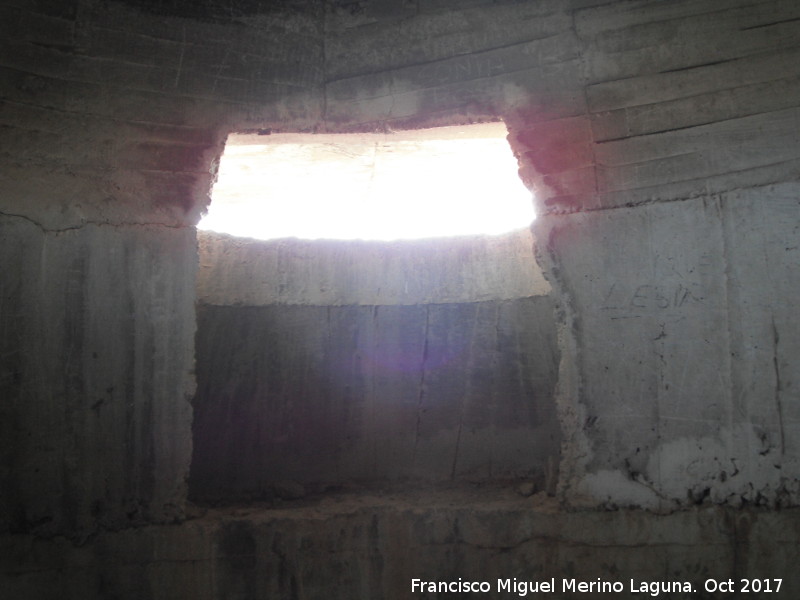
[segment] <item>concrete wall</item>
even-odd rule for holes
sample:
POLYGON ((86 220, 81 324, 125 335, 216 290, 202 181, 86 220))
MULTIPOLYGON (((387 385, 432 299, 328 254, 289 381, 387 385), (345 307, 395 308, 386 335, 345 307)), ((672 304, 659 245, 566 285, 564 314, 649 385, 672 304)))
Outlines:
MULTIPOLYGON (((797 240, 799 5, 791 0, 546 0, 538 2, 231 2, 174 3, 12 0, 0 7, 0 212, 3 252, 0 313, 3 434, 0 441, 3 532, 19 531, 22 546, 38 544, 33 534, 82 537, 93 530, 182 517, 190 456, 194 255, 193 225, 202 211, 223 140, 233 129, 365 130, 449 124, 500 117, 508 124, 523 178, 537 191, 539 257, 557 304, 560 361, 557 402, 563 437, 559 497, 574 508, 632 506, 647 524, 657 518, 639 509, 667 511, 698 503, 775 507, 798 504, 796 325, 792 319, 797 287, 797 240)), ((64 555, 54 543, 33 570, 59 569, 64 555)), ((771 564, 787 564, 788 550, 767 543, 758 541, 771 564)), ((793 531, 788 511, 765 513, 779 531, 793 531)), ((754 562, 743 566, 732 553, 733 571, 759 576, 754 562)), ((22 581, 18 565, 3 561, 7 580, 22 581)), ((703 533, 686 528, 682 548, 703 533)), ((593 512, 586 522, 600 527, 604 513, 593 512)))
POLYGON ((344 306, 409 305, 457 303, 506 300, 548 295, 550 288, 535 259, 535 242, 529 230, 522 230, 499 236, 463 236, 444 240, 428 239, 387 242, 312 240, 287 239, 264 242, 208 232, 198 232, 199 253, 198 300, 205 304, 220 306, 239 305, 249 306, 282 305, 344 306))
POLYGON ((537 192, 540 215, 534 227, 543 266, 562 307, 560 409, 565 436, 561 482, 561 497, 574 506, 625 505, 664 509, 708 499, 719 503, 797 504, 797 455, 790 444, 798 399, 791 379, 797 371, 790 358, 798 333, 787 319, 797 279, 794 266, 798 156, 798 83, 796 39, 798 7, 792 2, 554 2, 511 4, 488 8, 477 6, 450 14, 409 15, 407 20, 366 12, 359 21, 329 21, 329 55, 349 58, 331 67, 326 108, 330 121, 391 124, 433 123, 463 115, 502 114, 525 179, 537 192), (437 40, 428 46, 419 39, 432 33, 437 40), (491 34, 503 30, 503 45, 491 34))
POLYGON ((582 38, 592 163, 589 187, 578 203, 549 199, 554 214, 537 220, 537 237, 547 250, 553 270, 552 284, 566 304, 565 338, 572 347, 562 373, 562 413, 573 460, 565 453, 563 495, 574 503, 669 507, 707 500, 734 504, 797 505, 797 452, 792 443, 798 398, 793 379, 798 373, 793 356, 799 333, 789 318, 796 294, 797 190, 797 77, 793 48, 778 41, 796 36, 796 5, 779 2, 737 4, 606 5, 576 13, 576 30, 582 38))
POLYGON ((241 22, 198 5, 193 15, 150 14, 122 3, 5 3, 0 9, 0 97, 0 221, 3 268, 0 280, 0 390, 2 412, 0 529, 84 537, 97 529, 182 519, 190 461, 194 355, 196 244, 194 226, 205 203, 225 134, 224 120, 248 111, 258 120, 282 119, 301 124, 309 107, 293 98, 300 95, 318 108, 317 96, 303 91, 319 89, 321 45, 317 14, 291 9, 241 22), (264 110, 243 106, 246 97, 257 98, 264 110))
POLYGON ((798 329, 794 322, 797 263, 794 247, 800 217, 795 183, 725 193, 681 203, 664 203, 554 221, 550 236, 563 264, 580 269, 581 276, 565 268, 563 286, 570 291, 574 318, 572 331, 580 350, 570 368, 581 390, 569 404, 575 411, 574 431, 576 445, 592 449, 573 464, 576 477, 563 480, 567 496, 578 498, 583 494, 613 503, 661 508, 704 501, 734 504, 796 505, 798 501, 797 397, 796 393, 798 329), (599 244, 606 250, 600 258, 594 250, 599 244), (630 233, 620 237, 620 226, 630 233))
POLYGON ((281 507, 269 511, 243 509, 234 513, 213 511, 182 526, 153 526, 100 535, 78 548, 62 539, 47 541, 17 535, 0 538, 0 550, 8 559, 4 589, 10 597, 33 597, 43 600, 81 600, 88 597, 168 599, 281 598, 350 600, 354 598, 410 599, 439 597, 528 598, 570 599, 584 594, 564 591, 565 582, 614 582, 622 586, 623 592, 586 592, 585 596, 607 600, 618 598, 727 598, 736 596, 705 591, 730 581, 740 590, 742 577, 758 577, 763 591, 766 579, 773 593, 748 593, 747 598, 796 598, 800 587, 793 573, 800 555, 796 541, 800 532, 798 510, 779 511, 700 509, 659 516, 641 511, 563 512, 553 505, 513 496, 495 496, 485 490, 478 497, 454 499, 450 494, 425 493, 406 498, 359 496, 355 506, 342 497, 309 510, 281 507), (491 592, 434 594, 411 590, 412 579, 440 582, 488 582, 491 592), (661 593, 663 581, 690 584, 695 593, 661 593), (525 586, 552 582, 556 590, 527 593, 525 586), (501 590, 498 581, 517 583, 517 589, 501 590), (657 584, 657 595, 640 587, 657 584))
POLYGON ((531 235, 526 230, 500 238, 456 238, 452 240, 394 242, 255 241, 208 233, 199 234, 201 271, 198 283, 197 392, 194 402, 194 449, 190 485, 192 499, 201 502, 273 497, 275 484, 302 483, 309 491, 354 484, 485 482, 525 480, 554 493, 560 449, 560 430, 553 401, 558 361, 553 305, 534 259, 531 235))
POLYGON ((193 362, 193 231, 134 225, 111 227, 89 224, 72 230, 50 231, 22 217, 5 216, 0 222, 0 250, 9 263, 4 267, 0 338, 4 377, 0 378, 0 428, 2 440, 0 524, 4 530, 87 535, 99 527, 115 528, 174 520, 182 515, 192 440, 188 437, 194 383, 188 372, 193 362))

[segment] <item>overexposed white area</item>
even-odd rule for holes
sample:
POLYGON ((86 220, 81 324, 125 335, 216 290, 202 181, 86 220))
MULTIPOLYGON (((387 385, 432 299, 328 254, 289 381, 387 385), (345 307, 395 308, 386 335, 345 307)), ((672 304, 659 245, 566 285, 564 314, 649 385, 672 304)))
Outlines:
POLYGON ((315 134, 229 135, 208 213, 197 226, 201 229, 260 239, 284 238, 393 240, 481 234, 499 234, 527 227, 535 217, 531 193, 522 183, 517 172, 517 162, 506 139, 507 132, 503 122, 380 134, 315 134))

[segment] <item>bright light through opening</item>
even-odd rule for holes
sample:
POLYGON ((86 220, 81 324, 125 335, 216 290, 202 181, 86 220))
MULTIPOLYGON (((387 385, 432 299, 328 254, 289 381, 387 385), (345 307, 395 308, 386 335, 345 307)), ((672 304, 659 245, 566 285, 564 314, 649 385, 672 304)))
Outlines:
POLYGON ((532 197, 517 175, 517 163, 506 140, 506 130, 503 122, 384 134, 315 134, 230 135, 223 155, 208 214, 201 221, 198 228, 265 240, 286 237, 306 238, 391 240, 479 234, 500 234, 529 226, 534 217, 532 197))

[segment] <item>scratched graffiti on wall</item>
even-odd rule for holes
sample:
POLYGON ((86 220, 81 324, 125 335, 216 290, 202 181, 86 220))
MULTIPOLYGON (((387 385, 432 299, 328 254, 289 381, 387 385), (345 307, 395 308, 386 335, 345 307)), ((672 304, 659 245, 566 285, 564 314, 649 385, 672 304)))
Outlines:
POLYGON ((696 264, 678 266, 674 257, 657 259, 654 271, 650 277, 644 277, 630 281, 615 281, 606 286, 600 305, 601 310, 610 312, 613 318, 625 318, 618 316, 623 313, 629 317, 640 316, 644 314, 677 311, 708 302, 708 295, 710 270, 712 266, 708 256, 703 254, 696 264))
POLYGON ((682 308, 686 305, 699 303, 705 300, 702 287, 698 284, 641 284, 634 287, 625 286, 613 283, 604 299, 601 308, 605 310, 617 310, 621 309, 645 311, 653 311, 682 308))

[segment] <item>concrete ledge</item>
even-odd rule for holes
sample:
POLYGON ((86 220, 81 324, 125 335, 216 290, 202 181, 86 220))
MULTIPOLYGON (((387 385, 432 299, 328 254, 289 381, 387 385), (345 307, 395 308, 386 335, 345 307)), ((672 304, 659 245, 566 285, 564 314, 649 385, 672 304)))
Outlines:
POLYGON ((494 598, 522 597, 519 591, 498 591, 498 581, 555 582, 555 591, 527 594, 536 598, 572 598, 575 592, 562 592, 568 582, 622 582, 623 593, 592 593, 592 598, 653 597, 638 591, 642 582, 688 582, 697 593, 662 594, 669 598, 715 598, 723 595, 703 591, 707 580, 733 581, 735 589, 741 589, 741 578, 769 579, 782 578, 780 593, 748 594, 748 598, 796 598, 800 584, 795 572, 800 553, 796 542, 800 531, 800 510, 771 511, 700 508, 660 516, 643 511, 560 511, 553 500, 540 493, 526 499, 511 488, 466 488, 436 491, 392 493, 342 493, 277 505, 208 511, 204 516, 179 525, 157 526, 100 534, 79 548, 61 539, 46 540, 25 536, 0 537, 0 584, 9 598, 117 598, 121 599, 216 598, 405 598, 448 597, 411 592, 411 581, 485 581, 491 585, 490 593, 470 595, 494 598))

